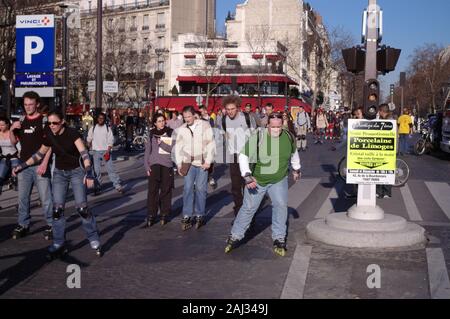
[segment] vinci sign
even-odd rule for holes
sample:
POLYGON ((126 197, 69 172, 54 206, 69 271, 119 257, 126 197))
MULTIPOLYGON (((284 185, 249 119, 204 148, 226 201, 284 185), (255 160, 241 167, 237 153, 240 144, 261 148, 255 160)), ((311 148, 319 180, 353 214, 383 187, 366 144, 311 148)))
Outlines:
POLYGON ((55 48, 55 22, 54 15, 22 15, 16 17, 16 73, 48 72, 54 72, 55 48))

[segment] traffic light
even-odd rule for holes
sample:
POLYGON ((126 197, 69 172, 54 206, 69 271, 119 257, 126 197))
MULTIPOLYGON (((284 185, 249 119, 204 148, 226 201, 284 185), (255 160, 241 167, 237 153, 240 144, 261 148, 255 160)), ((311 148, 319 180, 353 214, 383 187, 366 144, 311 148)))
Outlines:
POLYGON ((394 96, 395 90, 395 86, 396 85, 392 84, 390 86, 390 96, 394 96))
POLYGON ((364 91, 364 109, 365 117, 368 119, 375 119, 376 117, 377 112, 379 103, 380 91, 379 83, 376 79, 372 79, 367 81, 366 80, 364 91))
POLYGON ((360 47, 352 47, 354 48, 344 49, 343 48, 342 53, 347 70, 352 73, 357 74, 364 71, 365 64, 366 52, 360 47))
POLYGON ((382 73, 385 74, 394 71, 395 69, 401 53, 401 50, 399 49, 392 48, 388 46, 384 46, 379 50, 377 52, 377 70, 382 73))

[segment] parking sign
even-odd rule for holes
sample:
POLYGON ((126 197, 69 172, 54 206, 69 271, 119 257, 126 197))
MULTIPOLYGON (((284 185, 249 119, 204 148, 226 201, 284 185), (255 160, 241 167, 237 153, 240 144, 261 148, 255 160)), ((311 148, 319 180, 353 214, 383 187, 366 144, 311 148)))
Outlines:
POLYGON ((54 15, 20 15, 16 17, 16 73, 27 73, 54 72, 55 48, 55 30, 54 15))

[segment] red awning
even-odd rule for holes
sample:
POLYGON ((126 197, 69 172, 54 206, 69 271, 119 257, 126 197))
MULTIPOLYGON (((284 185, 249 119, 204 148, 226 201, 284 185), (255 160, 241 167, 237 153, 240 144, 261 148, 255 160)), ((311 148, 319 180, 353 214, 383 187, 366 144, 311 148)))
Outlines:
POLYGON ((280 56, 276 55, 266 55, 266 59, 270 60, 274 60, 276 61, 280 60, 280 56))
POLYGON ((236 58, 239 56, 236 54, 226 54, 226 56, 225 54, 226 58, 236 58))
MULTIPOLYGON (((208 78, 200 76, 178 76, 177 79, 178 82, 195 82, 199 84, 214 83, 231 84, 231 76, 228 75, 224 76, 216 76, 208 78)), ((264 81, 273 82, 284 83, 286 82, 291 85, 299 85, 294 80, 289 77, 282 75, 271 75, 269 76, 260 76, 259 81, 260 83, 264 81)), ((238 84, 258 84, 258 76, 236 76, 238 84)))
POLYGON ((206 54, 205 57, 205 59, 217 59, 217 55, 211 54, 206 54))
MULTIPOLYGON (((181 111, 183 107, 189 105, 196 106, 196 95, 188 96, 173 97, 167 96, 157 98, 157 103, 159 107, 164 109, 181 111)), ((271 103, 274 107, 274 111, 284 111, 286 104, 286 97, 261 97, 260 99, 257 97, 246 97, 242 97, 242 107, 249 103, 252 105, 253 112, 258 104, 264 107, 267 103, 271 103)), ((222 97, 216 96, 209 97, 208 111, 215 110, 215 112, 222 107, 222 97)), ((310 113, 312 108, 307 104, 296 98, 290 98, 289 107, 294 107, 303 106, 306 112, 310 113)), ((206 100, 202 102, 205 104, 206 100)))
POLYGON ((196 58, 196 55, 194 54, 187 54, 183 56, 186 58, 196 58))
POLYGON ((252 57, 254 59, 261 59, 265 56, 262 54, 253 54, 252 57))

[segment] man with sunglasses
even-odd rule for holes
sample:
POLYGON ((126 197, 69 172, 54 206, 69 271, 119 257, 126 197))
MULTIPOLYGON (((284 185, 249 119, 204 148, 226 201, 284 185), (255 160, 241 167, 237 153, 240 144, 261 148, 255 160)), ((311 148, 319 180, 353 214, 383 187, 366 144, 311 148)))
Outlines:
POLYGON ((271 113, 268 118, 268 127, 260 130, 256 134, 252 135, 239 155, 239 162, 241 174, 245 181, 245 187, 243 204, 235 220, 225 249, 226 253, 230 252, 244 237, 253 217, 257 211, 262 200, 267 192, 272 202, 272 236, 275 253, 283 257, 286 252, 286 242, 288 210, 288 177, 289 163, 292 167, 294 181, 298 181, 301 177, 300 168, 301 168, 299 155, 296 146, 295 139, 289 131, 283 129, 283 117, 281 113, 271 113), (253 164, 251 169, 249 163, 253 164))
MULTIPOLYGON (((44 231, 44 238, 49 241, 52 236, 52 212, 53 208, 52 201, 49 163, 52 152, 51 148, 44 155, 42 160, 36 162, 36 164, 24 169, 18 176, 18 225, 14 230, 12 235, 13 239, 17 239, 26 236, 29 231, 31 217, 30 214, 30 196, 33 185, 37 186, 38 191, 43 211, 47 226, 44 231)), ((45 121, 44 116, 38 112, 40 105, 40 96, 32 90, 23 95, 26 116, 19 121, 13 123, 10 130, 10 136, 11 142, 15 145, 20 142, 20 161, 24 162, 37 152, 42 144, 44 139, 44 129, 45 121)))

